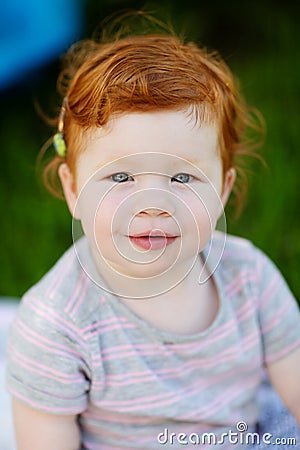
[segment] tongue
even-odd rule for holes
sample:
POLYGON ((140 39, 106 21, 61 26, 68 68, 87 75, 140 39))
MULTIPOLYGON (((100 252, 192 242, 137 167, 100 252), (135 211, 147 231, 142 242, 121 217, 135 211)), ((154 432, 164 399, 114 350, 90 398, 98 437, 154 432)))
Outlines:
POLYGON ((150 250, 150 249, 154 250, 163 249, 167 244, 167 240, 165 236, 141 236, 139 237, 133 237, 132 240, 137 246, 144 249, 145 250, 150 250))

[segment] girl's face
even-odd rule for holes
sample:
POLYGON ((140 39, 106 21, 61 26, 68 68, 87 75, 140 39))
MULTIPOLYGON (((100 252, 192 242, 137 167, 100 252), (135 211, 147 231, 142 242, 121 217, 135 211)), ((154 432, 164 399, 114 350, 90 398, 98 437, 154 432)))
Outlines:
POLYGON ((86 149, 78 159, 76 184, 66 164, 60 167, 60 175, 68 205, 74 217, 80 219, 100 271, 108 269, 125 277, 139 279, 158 277, 163 274, 187 272, 209 240, 228 197, 234 180, 234 169, 229 170, 223 181, 222 163, 218 146, 218 129, 212 125, 195 125, 186 112, 169 112, 130 113, 111 120, 106 127, 87 131, 85 141, 86 149))

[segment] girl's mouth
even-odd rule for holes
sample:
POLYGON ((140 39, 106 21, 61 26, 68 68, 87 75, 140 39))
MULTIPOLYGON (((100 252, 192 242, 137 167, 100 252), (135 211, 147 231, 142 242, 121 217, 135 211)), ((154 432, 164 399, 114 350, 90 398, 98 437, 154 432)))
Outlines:
POLYGON ((170 235, 166 233, 161 232, 157 232, 155 229, 154 231, 142 233, 142 234, 131 236, 129 236, 131 242, 136 246, 144 250, 160 250, 172 244, 179 236, 170 235))

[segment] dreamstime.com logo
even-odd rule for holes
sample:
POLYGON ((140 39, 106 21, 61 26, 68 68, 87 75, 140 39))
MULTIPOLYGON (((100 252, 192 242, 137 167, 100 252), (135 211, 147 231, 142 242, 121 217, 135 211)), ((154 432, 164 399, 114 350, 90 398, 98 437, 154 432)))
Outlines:
POLYGON ((181 445, 185 446, 189 445, 203 445, 218 446, 230 444, 233 445, 244 445, 242 446, 251 445, 271 445, 275 446, 282 445, 296 446, 297 442, 296 437, 277 437, 270 433, 265 433, 261 435, 256 432, 247 432, 248 426, 246 422, 241 421, 236 424, 236 430, 229 430, 219 435, 211 432, 206 432, 201 434, 195 433, 185 434, 187 433, 178 433, 170 432, 167 427, 162 432, 157 435, 157 442, 161 445, 181 445))

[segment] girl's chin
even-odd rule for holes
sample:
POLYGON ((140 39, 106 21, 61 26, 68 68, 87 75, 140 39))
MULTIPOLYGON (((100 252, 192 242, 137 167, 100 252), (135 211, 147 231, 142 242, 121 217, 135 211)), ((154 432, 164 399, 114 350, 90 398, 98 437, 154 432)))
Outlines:
POLYGON ((106 246, 101 241, 102 247, 93 246, 93 255, 97 263, 98 273, 113 279, 113 283, 124 282, 124 278, 129 279, 131 284, 136 280, 140 283, 160 283, 163 279, 163 282, 171 283, 175 280, 179 280, 186 276, 194 265, 198 255, 197 250, 193 244, 188 247, 181 247, 182 241, 177 238, 164 238, 160 239, 156 238, 149 243, 149 239, 143 237, 138 239, 140 245, 136 247, 135 243, 124 244, 124 241, 116 242, 112 245, 106 246), (149 249, 150 245, 154 246, 149 249), (166 246, 166 240, 168 241, 166 246))
POLYGON ((181 264, 178 260, 160 261, 158 258, 156 261, 149 263, 146 262, 137 264, 130 262, 124 265, 117 264, 111 261, 106 261, 106 267, 108 271, 115 280, 115 283, 127 281, 129 283, 139 283, 139 286, 151 284, 159 284, 163 283, 172 284, 176 283, 187 275, 195 264, 195 258, 184 261, 181 264))

